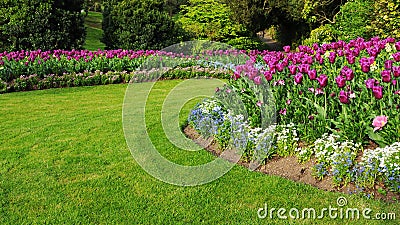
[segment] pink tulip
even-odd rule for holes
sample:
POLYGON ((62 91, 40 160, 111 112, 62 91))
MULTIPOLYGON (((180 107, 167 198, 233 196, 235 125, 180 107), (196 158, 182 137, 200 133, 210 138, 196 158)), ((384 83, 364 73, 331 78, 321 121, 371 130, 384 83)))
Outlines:
POLYGON ((385 70, 381 72, 382 80, 383 82, 388 83, 391 81, 391 72, 387 70, 385 70))
POLYGON ((346 91, 341 90, 339 94, 339 99, 341 103, 345 104, 349 104, 349 93, 345 92, 346 91))
POLYGON ((345 86, 346 84, 346 80, 343 76, 339 75, 339 76, 335 78, 335 80, 339 88, 341 88, 345 86))
POLYGON ((325 75, 324 74, 320 75, 318 78, 316 78, 319 83, 321 88, 326 87, 327 85, 328 77, 325 75))
POLYGON ((372 89, 374 97, 377 99, 381 99, 383 96, 383 87, 381 86, 374 86, 372 89))
POLYGON ((374 125, 374 130, 373 130, 374 132, 378 130, 381 130, 383 126, 385 126, 387 122, 388 117, 384 116, 378 116, 376 117, 375 117, 372 123, 373 127, 374 125))
POLYGON ((301 73, 297 73, 294 77, 295 84, 301 84, 302 83, 303 75, 301 73))

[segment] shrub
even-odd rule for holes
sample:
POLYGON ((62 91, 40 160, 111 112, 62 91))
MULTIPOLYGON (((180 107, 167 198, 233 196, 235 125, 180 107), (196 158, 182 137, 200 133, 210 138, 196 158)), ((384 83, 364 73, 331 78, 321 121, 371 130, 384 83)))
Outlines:
POLYGON ((396 0, 378 0, 374 1, 372 12, 373 10, 373 20, 371 21, 372 29, 374 36, 379 36, 383 38, 389 37, 400 38, 400 1, 396 0))
POLYGON ((105 5, 103 25, 104 34, 103 41, 106 45, 108 49, 116 49, 120 48, 137 50, 156 49, 161 49, 185 39, 185 34, 180 28, 178 24, 176 24, 164 9, 164 1, 158 0, 122 0, 118 1, 112 0, 105 5))
POLYGON ((30 50, 43 49, 47 50, 56 49, 66 49, 81 48, 84 42, 85 37, 84 16, 81 12, 84 6, 84 0, 70 0, 66 1, 56 0, 9 0, 0 2, 0 51, 9 50, 16 50, 25 49, 30 50))
POLYGON ((336 16, 336 23, 333 24, 335 36, 340 40, 348 41, 357 37, 370 38, 376 36, 370 32, 371 21, 372 19, 373 5, 374 1, 368 0, 352 0, 354 1, 349 1, 340 8, 340 12, 336 16))

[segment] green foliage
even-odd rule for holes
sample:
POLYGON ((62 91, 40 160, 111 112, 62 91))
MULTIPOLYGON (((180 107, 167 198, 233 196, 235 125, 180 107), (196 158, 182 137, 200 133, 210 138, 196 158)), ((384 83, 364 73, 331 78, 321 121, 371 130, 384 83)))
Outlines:
POLYGON ((104 33, 103 40, 109 50, 118 48, 129 49, 161 49, 168 46, 185 39, 185 35, 176 23, 172 19, 164 9, 164 2, 159 0, 147 0, 143 1, 139 0, 112 0, 105 3, 103 26, 104 33))
POLYGON ((239 37, 230 40, 226 42, 229 45, 237 49, 250 50, 258 49, 259 50, 266 50, 268 46, 264 43, 259 40, 260 39, 249 37, 239 37))
POLYGON ((334 35, 333 37, 334 29, 331 24, 325 24, 311 31, 310 36, 310 37, 304 40, 303 41, 303 45, 307 45, 310 46, 314 43, 328 43, 334 41, 334 35))
POLYGON ((309 45, 313 43, 321 43, 339 40, 349 41, 358 37, 369 38, 376 36, 383 38, 389 37, 400 38, 400 1, 392 0, 381 0, 377 1, 367 0, 349 0, 347 3, 340 7, 340 11, 330 23, 320 26, 312 31, 309 38, 303 41, 303 44, 309 45))
POLYGON ((374 18, 371 24, 372 26, 372 30, 375 36, 379 36, 383 38, 387 37, 400 38, 400 0, 378 0, 374 1, 373 10, 373 14, 374 18))
POLYGON ((56 0, 5 0, 0 3, 0 50, 18 50, 23 49, 27 50, 40 49, 64 49, 81 48, 83 44, 85 36, 84 17, 81 11, 83 7, 84 0, 70 0, 66 1, 56 0))
POLYGON ((233 12, 230 16, 234 21, 245 26, 248 31, 254 36, 257 32, 265 27, 265 12, 263 7, 265 3, 263 0, 223 0, 228 5, 230 9, 233 12))
POLYGON ((373 10, 373 1, 369 0, 353 0, 348 2, 340 8, 340 12, 336 16, 336 22, 333 26, 334 28, 334 32, 338 39, 348 41, 355 38, 360 37, 367 38, 371 38, 372 33, 370 31, 369 27, 371 23, 371 19, 373 10))
POLYGON ((213 41, 225 41, 232 38, 236 38, 245 35, 246 31, 244 27, 238 23, 236 23, 229 18, 233 14, 227 5, 217 0, 189 0, 189 5, 182 5, 181 15, 178 20, 184 29, 191 34, 191 36, 197 39, 205 39, 213 41))

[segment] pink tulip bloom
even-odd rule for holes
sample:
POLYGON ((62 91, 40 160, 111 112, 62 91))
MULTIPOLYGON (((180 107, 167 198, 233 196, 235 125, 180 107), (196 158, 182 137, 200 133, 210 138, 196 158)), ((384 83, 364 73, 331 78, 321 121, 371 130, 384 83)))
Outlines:
POLYGON ((319 83, 321 88, 322 88, 327 86, 328 78, 326 75, 322 74, 317 78, 316 78, 319 83))
POLYGON ((346 84, 346 80, 343 76, 339 75, 339 76, 335 78, 335 80, 339 88, 341 88, 345 86, 346 84))
POLYGON ((339 99, 341 103, 345 104, 349 104, 349 93, 346 92, 342 90, 339 92, 339 99))
POLYGON ((383 126, 385 126, 387 122, 388 117, 384 116, 376 116, 372 123, 373 127, 374 125, 374 130, 373 130, 374 132, 378 130, 381 130, 383 126))
POLYGON ((294 80, 295 84, 301 84, 302 83, 303 75, 301 73, 297 73, 294 77, 294 80))
POLYGON ((382 80, 383 82, 387 83, 391 82, 391 72, 389 70, 385 70, 381 72, 382 80))
POLYGON ((261 78, 262 77, 258 76, 254 78, 254 82, 256 85, 260 85, 261 83, 261 78))
POLYGON ((377 99, 381 99, 383 96, 383 87, 381 86, 374 86, 372 89, 374 97, 377 99))

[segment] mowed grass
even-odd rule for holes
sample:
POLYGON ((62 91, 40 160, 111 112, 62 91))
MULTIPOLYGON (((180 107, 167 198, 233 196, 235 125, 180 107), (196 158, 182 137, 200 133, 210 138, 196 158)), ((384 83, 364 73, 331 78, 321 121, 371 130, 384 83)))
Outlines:
POLYGON ((102 49, 102 51, 105 47, 105 44, 101 42, 102 34, 103 36, 102 23, 102 13, 98 12, 94 12, 88 11, 88 15, 85 19, 85 24, 87 35, 86 33, 86 38, 85 43, 83 47, 88 50, 95 50, 102 49))
MULTIPOLYGON (((133 158, 126 144, 122 127, 122 106, 127 85, 109 85, 15 93, 0 95, 0 224, 201 224, 384 224, 399 224, 398 218, 394 221, 331 219, 325 213, 325 219, 307 219, 289 220, 278 219, 275 212, 274 219, 257 217, 257 210, 267 204, 269 208, 295 208, 300 209, 312 207, 318 210, 331 206, 337 208, 336 199, 344 194, 326 192, 310 186, 290 181, 282 178, 249 171, 238 165, 219 179, 207 184, 193 187, 183 187, 167 184, 152 177, 140 168, 133 158)), ((177 154, 179 150, 168 142, 162 130, 160 119, 161 105, 169 90, 182 81, 161 81, 156 84, 150 96, 146 113, 146 120, 151 127, 148 131, 156 146, 162 149, 162 153, 177 162, 187 162, 189 154, 177 154)), ((356 207, 361 210, 367 207, 372 209, 372 215, 377 212, 393 212, 400 216, 399 203, 388 203, 367 199, 354 195, 344 195, 348 201, 347 207, 356 207)), ((208 161, 214 157, 204 150, 195 154, 196 161, 208 161)), ((185 116, 197 101, 190 101, 181 112, 185 116)))

